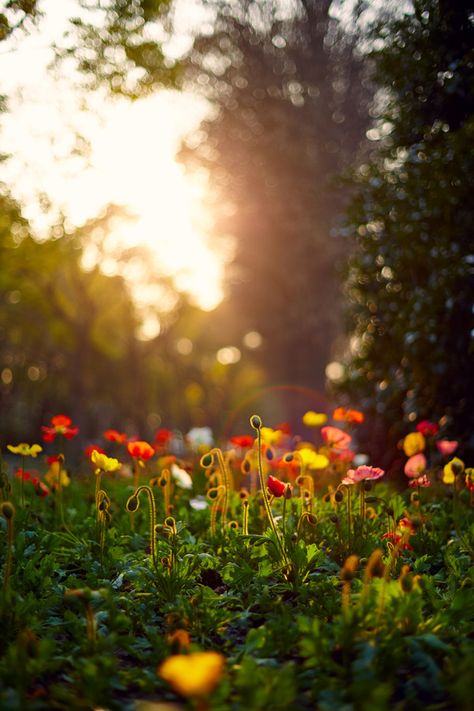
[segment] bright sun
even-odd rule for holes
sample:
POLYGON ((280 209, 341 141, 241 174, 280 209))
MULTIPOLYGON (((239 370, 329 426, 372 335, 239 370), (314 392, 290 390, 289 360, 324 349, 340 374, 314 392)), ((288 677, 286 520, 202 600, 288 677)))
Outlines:
MULTIPOLYGON (((123 205, 134 218, 114 225, 113 238, 106 240, 111 252, 105 268, 111 273, 114 258, 120 250, 132 246, 148 246, 151 257, 150 272, 172 276, 177 289, 188 292, 196 304, 205 309, 213 309, 222 298, 221 281, 224 256, 209 248, 205 237, 211 220, 203 207, 205 188, 203 180, 187 175, 175 158, 184 135, 196 128, 209 109, 206 103, 193 96, 166 91, 133 103, 124 100, 111 103, 97 96, 92 99, 92 112, 78 112, 74 89, 65 78, 53 79, 45 69, 50 58, 47 39, 36 35, 26 39, 12 51, 0 56, 0 75, 8 79, 2 85, 13 97, 9 105, 10 111, 2 119, 2 145, 7 145, 11 158, 2 168, 0 178, 10 185, 13 193, 24 205, 24 212, 40 235, 51 219, 51 213, 45 216, 39 208, 38 194, 46 194, 54 210, 61 209, 73 225, 78 225, 100 213, 108 203, 123 205), (87 139, 90 146, 87 165, 74 149, 75 131, 87 139)), ((136 296, 146 308, 146 289, 136 296)), ((90 249, 85 256, 90 265, 94 257, 90 249)), ((143 335, 154 335, 151 325, 143 335)))

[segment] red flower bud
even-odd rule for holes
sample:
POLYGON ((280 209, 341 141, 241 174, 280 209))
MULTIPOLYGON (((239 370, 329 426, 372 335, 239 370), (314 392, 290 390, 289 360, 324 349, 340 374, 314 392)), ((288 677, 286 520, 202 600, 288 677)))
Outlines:
POLYGON ((267 484, 268 488, 272 495, 276 497, 280 497, 284 495, 286 487, 285 483, 270 475, 269 475, 267 480, 267 484))

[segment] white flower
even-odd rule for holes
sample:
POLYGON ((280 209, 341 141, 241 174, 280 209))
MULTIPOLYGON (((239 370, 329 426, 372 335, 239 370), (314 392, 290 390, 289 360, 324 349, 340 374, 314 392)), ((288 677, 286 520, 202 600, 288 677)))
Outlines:
POLYGON ((368 455, 361 453, 359 453, 354 456, 352 464, 356 467, 360 466, 365 465, 368 463, 369 459, 368 455))
POLYGON ((198 496, 194 498, 189 501, 190 506, 195 510, 204 510, 208 507, 208 503, 203 495, 198 495, 198 496))
POLYGON ((171 466, 171 473, 178 486, 183 489, 192 489, 192 479, 188 472, 187 472, 174 463, 171 466))
POLYGON ((186 437, 190 445, 193 449, 197 449, 201 446, 213 447, 213 436, 211 428, 207 427, 194 427, 187 433, 186 437))

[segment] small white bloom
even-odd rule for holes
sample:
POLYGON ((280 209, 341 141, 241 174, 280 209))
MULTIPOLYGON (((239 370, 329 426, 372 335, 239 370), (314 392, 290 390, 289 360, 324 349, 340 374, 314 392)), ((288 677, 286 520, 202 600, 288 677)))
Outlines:
POLYGON ((171 466, 171 473, 178 486, 183 489, 192 489, 192 479, 188 472, 187 472, 174 463, 171 466))
POLYGON ((194 427, 187 433, 186 437, 190 445, 193 449, 197 449, 201 446, 213 447, 213 436, 211 428, 207 427, 194 427))
POLYGON ((368 455, 360 453, 359 453, 354 456, 353 462, 352 462, 355 467, 366 465, 368 463, 369 459, 368 455))
POLYGON ((191 508, 198 511, 200 510, 204 510, 208 507, 208 503, 203 495, 198 495, 198 496, 190 500, 189 504, 190 504, 191 508))

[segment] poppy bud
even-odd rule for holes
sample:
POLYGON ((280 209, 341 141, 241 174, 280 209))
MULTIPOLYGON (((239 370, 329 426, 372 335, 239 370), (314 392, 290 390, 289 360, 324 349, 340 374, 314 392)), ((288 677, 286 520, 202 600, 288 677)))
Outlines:
POLYGON ((462 461, 456 458, 454 458, 451 462, 451 468, 454 475, 456 476, 460 474, 464 471, 464 465, 462 461))
POLYGON ((284 462, 289 463, 293 461, 294 457, 295 456, 291 453, 287 453, 283 458, 284 462))
POLYGON ((291 499, 292 495, 292 489, 290 484, 287 484, 285 488, 284 494, 284 498, 288 500, 291 499))
POLYGON ((12 520, 15 514, 15 509, 12 503, 11 503, 7 501, 2 503, 1 507, 1 511, 6 520, 12 520))
POLYGON ((228 527, 233 530, 237 530, 239 526, 238 522, 234 520, 233 520, 228 523, 228 527))
POLYGON ((341 503, 343 500, 344 496, 342 491, 341 490, 337 490, 334 495, 334 498, 337 503, 341 503))
POLYGON ((250 473, 251 467, 250 461, 248 459, 244 459, 244 460, 241 466, 241 469, 244 474, 246 474, 250 473))
POLYGON ((126 506, 127 511, 130 512, 134 512, 138 509, 139 505, 139 502, 137 497, 133 495, 128 499, 126 506))
POLYGON ((372 487, 372 482, 368 481, 364 481, 363 487, 365 492, 371 491, 372 487))
POLYGON ((376 549, 370 556, 366 568, 366 574, 369 579, 376 578, 383 578, 385 573, 385 566, 383 562, 383 551, 380 549, 376 549))
POLYGON ((252 415, 250 419, 250 423, 253 429, 258 430, 260 430, 262 426, 262 421, 259 415, 252 415))
POLYGON ((284 495, 286 487, 285 483, 270 475, 269 476, 267 482, 268 488, 272 495, 276 497, 280 497, 284 495))
POLYGON ((208 468, 212 466, 213 462, 213 457, 210 453, 206 453, 201 459, 200 463, 202 467, 207 469, 208 468))
POLYGON ((170 516, 168 516, 165 520, 165 525, 172 528, 175 528, 176 524, 176 522, 174 518, 170 516))
POLYGON ((339 517, 337 515, 333 514, 332 513, 329 517, 329 519, 332 523, 336 523, 335 524, 339 522, 339 517))
POLYGON ((272 461, 274 457, 274 456, 273 452, 271 448, 267 448, 265 455, 267 459, 267 460, 272 461))
POLYGON ((316 516, 312 513, 308 513, 306 516, 306 519, 308 523, 312 526, 314 526, 317 524, 317 520, 316 516))

